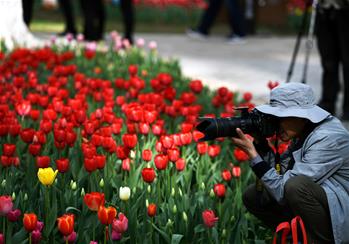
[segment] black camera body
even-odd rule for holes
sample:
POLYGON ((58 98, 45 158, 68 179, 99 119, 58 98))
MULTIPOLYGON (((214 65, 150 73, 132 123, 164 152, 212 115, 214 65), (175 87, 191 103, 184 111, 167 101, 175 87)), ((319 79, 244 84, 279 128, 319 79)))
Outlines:
POLYGON ((278 130, 279 126, 279 121, 277 117, 259 112, 257 109, 253 109, 250 113, 247 108, 238 108, 235 110, 241 110, 241 117, 217 118, 211 118, 205 117, 199 118, 199 123, 196 127, 196 129, 206 135, 198 141, 204 141, 213 140, 217 138, 224 137, 237 137, 236 128, 240 128, 245 134, 252 134, 261 137, 265 138, 273 136, 278 130))

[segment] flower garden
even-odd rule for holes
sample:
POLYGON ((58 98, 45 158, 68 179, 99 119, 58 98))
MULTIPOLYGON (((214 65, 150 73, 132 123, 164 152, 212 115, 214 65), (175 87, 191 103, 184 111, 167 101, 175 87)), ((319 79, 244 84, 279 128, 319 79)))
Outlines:
MULTIPOLYGON (((181 73, 178 61, 161 59, 156 50, 156 43, 151 42, 147 45, 139 39, 136 46, 121 45, 115 37, 110 45, 58 45, 37 49, 18 48, 14 50, 0 52, 0 153, 1 157, 0 174, 0 243, 172 243, 269 243, 273 235, 243 208, 242 194, 245 187, 256 180, 248 165, 246 153, 233 146, 228 138, 205 142, 197 142, 202 135, 194 129, 199 116, 231 117, 235 115, 234 107, 245 106, 253 108, 251 93, 240 94, 222 87, 212 92, 198 80, 186 78, 181 73)), ((269 83, 271 87, 278 84, 269 83)))

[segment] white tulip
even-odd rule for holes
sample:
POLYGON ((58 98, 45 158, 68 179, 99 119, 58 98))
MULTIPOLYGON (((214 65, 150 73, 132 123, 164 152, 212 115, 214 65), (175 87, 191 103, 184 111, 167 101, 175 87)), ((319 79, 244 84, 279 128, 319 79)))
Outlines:
POLYGON ((119 198, 124 201, 126 201, 130 198, 131 192, 129 187, 120 187, 119 192, 119 198))

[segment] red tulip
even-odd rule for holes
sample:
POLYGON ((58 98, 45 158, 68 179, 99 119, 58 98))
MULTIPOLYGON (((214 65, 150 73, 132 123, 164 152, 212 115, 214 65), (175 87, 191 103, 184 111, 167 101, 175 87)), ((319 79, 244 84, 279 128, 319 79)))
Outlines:
POLYGON ((60 231, 63 236, 69 236, 74 230, 74 215, 72 214, 64 214, 64 215, 58 218, 57 217, 58 226, 58 230, 60 231))
POLYGON ((95 155, 94 159, 96 164, 97 169, 103 169, 105 167, 106 161, 106 156, 104 155, 95 155))
POLYGON ((136 65, 131 65, 133 64, 129 65, 128 70, 131 77, 135 76, 136 75, 137 75, 138 70, 138 66, 136 65))
POLYGON ((192 80, 189 84, 189 86, 192 92, 197 93, 197 94, 201 92, 203 88, 203 85, 201 81, 199 80, 192 80))
POLYGON ((10 196, 2 195, 4 196, 0 196, 0 215, 2 216, 6 216, 12 209, 13 205, 12 198, 10 196))
POLYGON ((238 178, 238 176, 239 178, 241 174, 241 170, 240 166, 235 166, 232 168, 232 172, 233 176, 238 178))
POLYGON ((119 233, 124 233, 128 228, 128 220, 126 216, 122 213, 119 213, 118 215, 118 219, 114 219, 112 225, 113 230, 119 233))
POLYGON ((10 159, 11 158, 3 155, 1 155, 1 165, 4 167, 8 167, 12 165, 12 163, 10 159))
POLYGON ((252 93, 248 92, 245 92, 243 95, 243 97, 246 102, 250 102, 253 96, 252 93))
POLYGON ((92 158, 84 158, 84 161, 83 161, 85 169, 86 169, 86 171, 90 173, 96 170, 97 169, 97 165, 95 159, 94 161, 94 157, 92 158))
POLYGON ((137 135, 135 134, 125 134, 122 136, 122 140, 124 144, 127 148, 131 149, 135 147, 137 143, 137 135))
POLYGON ((130 171, 130 164, 131 160, 128 158, 124 159, 122 161, 122 169, 125 171, 130 171))
POLYGON ((161 126, 157 124, 153 124, 152 127, 152 133, 157 136, 160 136, 162 133, 162 126, 161 126))
POLYGON ((214 192, 217 197, 222 198, 226 195, 225 194, 226 189, 224 184, 218 183, 220 184, 215 184, 214 187, 214 192))
POLYGON ((278 81, 272 82, 274 81, 269 81, 268 84, 269 89, 271 90, 279 85, 279 82, 278 81))
POLYGON ((30 213, 28 214, 24 214, 23 221, 24 229, 25 227, 26 231, 31 232, 36 229, 37 225, 37 217, 34 213, 30 213))
POLYGON ((212 228, 218 220, 218 217, 216 217, 214 212, 211 210, 205 210, 204 212, 203 210, 202 216, 204 223, 207 227, 212 228))
POLYGON ((23 141, 27 143, 31 143, 33 140, 35 134, 35 130, 31 128, 25 128, 27 129, 23 129, 20 133, 20 136, 23 141))
POLYGON ((93 211, 98 211, 98 210, 100 206, 104 206, 105 201, 105 197, 103 193, 95 192, 90 192, 92 193, 87 193, 84 197, 84 201, 88 208, 93 211))
POLYGON ((148 205, 147 212, 149 217, 153 217, 155 216, 157 211, 157 207, 156 204, 151 203, 151 204, 148 205))
POLYGON ((192 133, 188 132, 190 133, 182 133, 180 134, 180 138, 182 145, 187 145, 191 143, 192 141, 192 133))
POLYGON ((236 158, 236 160, 240 162, 242 161, 246 161, 250 158, 249 157, 243 150, 239 148, 235 148, 233 153, 235 158, 236 158))
POLYGON ((232 176, 229 170, 225 169, 224 169, 221 174, 223 180, 227 181, 228 182, 231 180, 232 176))
POLYGON ((215 157, 219 155, 221 150, 221 147, 219 145, 215 144, 208 146, 208 155, 211 157, 215 157))
POLYGON ((116 154, 118 158, 122 160, 127 158, 129 154, 130 150, 130 149, 124 146, 117 146, 116 149, 116 154))
POLYGON ((102 224, 107 225, 111 224, 116 216, 117 212, 115 208, 110 206, 106 208, 107 207, 101 206, 100 206, 98 210, 98 218, 102 224))
POLYGON ((29 113, 31 109, 31 105, 29 101, 22 101, 22 102, 16 105, 16 109, 17 113, 21 116, 25 116, 25 115, 29 114, 29 113))
POLYGON ((168 162, 168 157, 167 155, 159 154, 155 156, 154 161, 155 165, 158 170, 162 170, 166 169, 168 162))
POLYGON ((172 147, 173 145, 173 140, 171 136, 162 136, 160 139, 161 142, 164 148, 168 149, 172 147))
POLYGON ((151 161, 152 157, 152 151, 149 149, 144 149, 142 152, 142 159, 147 162, 151 161))
POLYGON ((193 128, 193 124, 189 123, 182 123, 181 126, 181 131, 182 133, 186 133, 191 132, 193 128))
POLYGON ((202 155, 206 153, 208 149, 208 145, 207 142, 198 142, 197 145, 197 150, 200 155, 202 155))
POLYGON ((12 124, 8 126, 10 127, 9 128, 8 131, 11 136, 13 136, 13 137, 18 135, 19 134, 21 129, 21 125, 17 124, 12 124))
POLYGON ((40 154, 41 148, 42 147, 41 144, 37 143, 31 143, 28 148, 29 153, 34 156, 36 156, 40 154))
POLYGON ((37 168, 48 168, 50 164, 50 157, 48 156, 37 156, 36 158, 36 162, 37 168))
POLYGON ((68 171, 69 169, 69 159, 67 158, 60 158, 62 159, 57 159, 56 161, 56 165, 58 170, 60 173, 64 173, 68 171))
POLYGON ((179 159, 180 155, 180 152, 178 148, 172 148, 167 150, 168 157, 171 162, 175 162, 179 159))
POLYGON ((8 156, 9 157, 13 156, 16 150, 16 145, 14 144, 5 144, 7 143, 3 144, 3 151, 2 151, 4 156, 8 156))
POLYGON ((152 168, 143 168, 142 171, 142 177, 144 181, 148 183, 152 183, 154 181, 155 177, 155 170, 152 168))
POLYGON ((179 159, 175 162, 176 168, 178 171, 183 171, 186 165, 186 163, 184 159, 181 158, 179 159))
POLYGON ((144 134, 142 135, 147 135, 149 133, 150 129, 150 128, 149 124, 145 123, 139 123, 138 125, 139 133, 144 134))

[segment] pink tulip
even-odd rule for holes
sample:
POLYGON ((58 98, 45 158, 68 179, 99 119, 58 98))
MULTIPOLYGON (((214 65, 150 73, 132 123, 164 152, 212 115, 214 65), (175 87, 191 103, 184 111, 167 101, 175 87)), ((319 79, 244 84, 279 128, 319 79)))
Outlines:
POLYGON ((69 235, 64 237, 65 242, 67 239, 68 241, 68 243, 75 243, 77 236, 76 232, 74 231, 69 235))
POLYGON ((18 209, 14 209, 16 210, 11 210, 7 215, 7 217, 10 222, 14 222, 18 221, 21 214, 21 211, 18 209))
POLYGON ((0 234, 0 244, 4 244, 5 242, 4 236, 1 232, 0 234))
POLYGON ((0 196, 0 215, 2 216, 6 216, 12 209, 13 205, 12 198, 9 196, 0 196))
POLYGON ((112 232, 112 240, 115 241, 120 240, 122 238, 122 234, 114 230, 112 232))
POLYGON ((35 231, 32 231, 31 235, 32 241, 32 243, 39 243, 41 239, 42 235, 40 231, 38 230, 33 230, 35 231))
POLYGON ((126 216, 122 213, 119 213, 118 218, 119 219, 114 219, 112 225, 113 230, 117 232, 122 233, 126 231, 127 231, 128 227, 128 220, 126 216))

